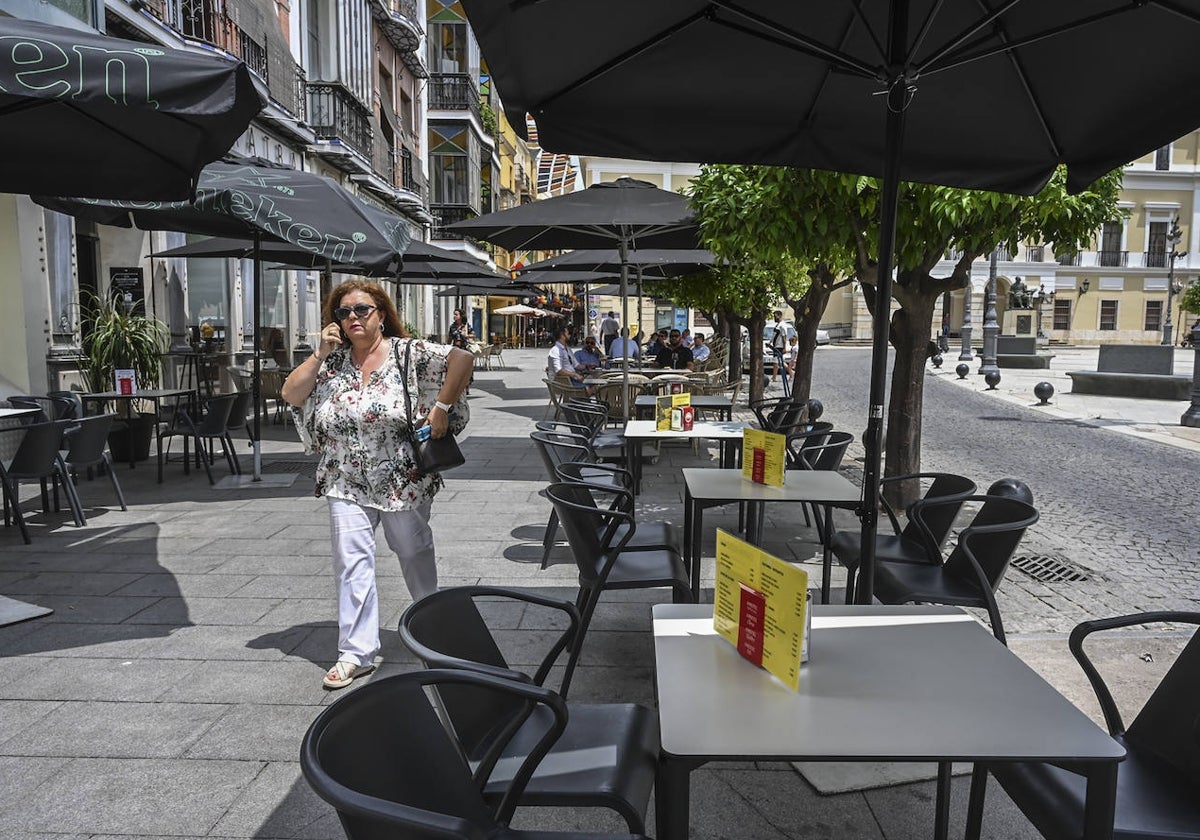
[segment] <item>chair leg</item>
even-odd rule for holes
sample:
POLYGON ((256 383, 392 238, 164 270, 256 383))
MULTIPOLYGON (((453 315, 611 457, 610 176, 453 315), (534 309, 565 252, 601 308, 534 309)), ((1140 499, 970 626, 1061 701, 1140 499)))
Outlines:
POLYGON ((977 763, 973 765, 965 830, 964 835, 964 840, 980 840, 982 821, 986 794, 987 777, 988 773, 986 765, 977 763))
POLYGON ((87 524, 75 486, 70 480, 68 473, 64 465, 60 461, 58 465, 58 470, 63 486, 63 492, 66 497, 68 505, 72 512, 77 527, 83 527, 87 524))
POLYGON ((227 457, 230 461, 230 465, 234 475, 240 475, 242 471, 240 465, 240 463, 236 456, 236 450, 230 433, 227 432, 223 439, 223 445, 227 447, 227 457), (231 458, 228 453, 234 453, 231 458))
POLYGON ((601 591, 599 585, 588 588, 582 588, 577 599, 577 604, 580 608, 580 619, 576 635, 568 647, 568 658, 559 694, 565 699, 576 667, 581 653, 583 642, 593 614, 598 602, 601 591))
POLYGON ((122 490, 118 482, 111 458, 110 454, 106 450, 103 454, 105 467, 105 471, 109 477, 118 501, 122 510, 127 512, 128 508, 122 490))
POLYGON ((19 490, 19 482, 10 480, 6 475, 0 473, 3 480, 3 489, 5 513, 5 526, 9 525, 9 514, 11 505, 12 518, 16 521, 25 544, 31 544, 31 538, 26 524, 20 509, 19 490))
POLYGON ((541 566, 542 570, 548 569, 549 564, 550 555, 555 545, 558 528, 558 519, 557 510, 552 508, 543 539, 543 553, 541 566))
POLYGON ((232 475, 236 475, 240 472, 232 454, 232 447, 227 441, 227 435, 217 438, 221 443, 224 455, 232 475))
MULTIPOLYGON (((207 457, 201 457, 207 477, 209 481, 210 485, 215 483, 212 473, 210 462, 207 457)), ((203 456, 204 450, 204 444, 203 440, 199 435, 195 435, 195 444, 198 452, 203 456)), ((185 450, 187 445, 185 437, 185 450)))

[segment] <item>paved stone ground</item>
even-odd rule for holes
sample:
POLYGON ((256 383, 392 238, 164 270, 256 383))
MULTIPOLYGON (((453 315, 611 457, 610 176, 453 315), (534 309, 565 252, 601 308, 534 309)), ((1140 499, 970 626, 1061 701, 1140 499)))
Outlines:
MULTIPOLYGON (((185 478, 176 462, 161 486, 146 465, 118 468, 131 508, 121 513, 103 479, 80 486, 89 524, 76 529, 64 513, 38 513, 31 494, 24 501, 33 522, 34 542, 25 547, 13 528, 0 532, 0 593, 54 608, 53 616, 0 628, 0 653, 7 678, 0 683, 0 838, 337 838, 343 835, 330 809, 312 795, 298 773, 300 736, 318 711, 337 697, 322 690, 318 680, 335 655, 334 603, 325 502, 311 497, 311 460, 300 453, 291 428, 270 426, 265 471, 300 475, 291 489, 211 490, 201 472, 185 478)), ((472 394, 473 422, 463 444, 470 463, 454 472, 433 510, 442 582, 512 584, 572 598, 575 576, 564 548, 556 549, 557 566, 539 569, 540 537, 550 507, 537 493, 547 480, 526 436, 545 406, 541 352, 505 352, 506 369, 478 373, 472 394)), ((1121 558, 1118 540, 1134 544, 1124 567, 1103 566, 1111 601, 1098 600, 1095 612, 1104 614, 1122 598, 1140 599, 1139 583, 1119 580, 1138 569, 1159 603, 1175 602, 1171 588, 1195 595, 1170 536, 1152 540, 1161 511, 1146 499, 1172 496, 1171 477, 1128 494, 1110 485, 1147 453, 1116 448, 1107 436, 1081 447, 1075 435, 1029 448, 1030 468, 1043 464, 1047 474, 1027 472, 1047 515, 1037 539, 1060 540, 1073 559, 1102 570, 1079 546, 1121 558), (1069 461, 1094 462, 1108 477, 1049 484, 1069 461), (1163 567, 1161 576, 1147 570, 1155 553, 1163 567)), ((932 827, 932 786, 928 782, 822 798, 788 765, 713 765, 694 774, 693 837, 927 838, 932 827)), ((649 606, 670 596, 653 591, 604 598, 588 637, 572 699, 653 703, 649 606)), ((1038 599, 1026 586, 1005 584, 1004 606, 1020 627, 1012 647, 1085 709, 1088 694, 1056 631, 1090 608, 1080 593, 1038 599)), ((980 441, 1003 430, 1010 448, 1037 424, 980 420, 1008 410, 952 394, 962 437, 945 439, 960 460, 926 450, 939 467, 963 469, 980 480, 1014 471, 1009 451, 980 441)), ((647 476, 640 516, 682 521, 679 466, 710 462, 712 451, 669 446, 647 476)), ((381 675, 415 667, 394 632, 408 598, 397 566, 385 553, 379 565, 384 636, 381 675)), ((1112 657, 1125 687, 1151 684, 1179 639, 1133 636, 1112 657)), ((513 663, 529 666, 547 635, 538 618, 515 608, 492 616, 513 663)), ((769 511, 770 550, 789 559, 809 560, 817 547, 795 506, 769 511)), ((993 785, 985 834, 995 838, 1033 838, 1034 833, 993 785)), ((607 813, 524 812, 520 824, 619 830, 622 824, 607 813)), ((864 397, 821 381, 829 416, 838 426, 859 429, 864 397)), ((835 380, 851 377, 862 363, 852 350, 818 353, 819 366, 835 380)), ((957 834, 965 809, 965 784, 958 784, 953 809, 957 834)), ((706 524, 733 526, 734 513, 709 512, 706 524)), ((1194 459, 1180 468, 1195 477, 1194 459)))

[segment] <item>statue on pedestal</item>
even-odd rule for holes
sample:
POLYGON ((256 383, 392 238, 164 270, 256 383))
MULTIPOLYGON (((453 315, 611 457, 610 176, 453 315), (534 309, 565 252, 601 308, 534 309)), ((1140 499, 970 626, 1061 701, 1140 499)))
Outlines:
POLYGON ((1033 308, 1032 293, 1020 277, 1016 277, 1009 291, 1009 309, 1018 309, 1027 310, 1033 308))

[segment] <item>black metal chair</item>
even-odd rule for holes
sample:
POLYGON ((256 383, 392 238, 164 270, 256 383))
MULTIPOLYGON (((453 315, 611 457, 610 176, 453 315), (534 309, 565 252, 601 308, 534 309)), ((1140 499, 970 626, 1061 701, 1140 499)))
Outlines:
MULTIPOLYGON (((1200 733, 1196 699, 1200 696, 1200 632, 1194 634, 1127 728, 1110 689, 1082 647, 1086 638, 1095 632, 1148 624, 1200 624, 1200 612, 1151 612, 1083 622, 1072 631, 1068 646, 1091 682, 1111 736, 1127 750, 1127 758, 1117 766, 1117 783, 1113 830, 1113 840, 1198 840, 1200 836, 1200 733)), ((1008 795, 1047 840, 1083 840, 1086 789, 1084 778, 1064 768, 1029 761, 975 766, 972 781, 965 837, 969 840, 979 839, 988 771, 999 781, 1008 795)))
MULTIPOLYGON (((111 456, 107 449, 107 440, 116 415, 112 414, 105 414, 83 418, 68 428, 64 435, 66 450, 63 460, 73 479, 77 482, 80 468, 89 472, 94 467, 101 466, 108 475, 119 504, 122 510, 128 509, 114 469, 111 456)), ((76 500, 78 500, 78 491, 72 487, 76 500)))
POLYGON ((580 588, 576 601, 580 614, 580 628, 572 642, 561 692, 567 693, 587 629, 602 593, 609 590, 671 587, 673 603, 692 603, 693 599, 688 571, 681 554, 670 550, 626 551, 627 544, 635 538, 637 526, 632 516, 623 510, 601 508, 593 496, 598 488, 560 481, 545 488, 568 539, 579 573, 580 588))
POLYGON ((427 670, 396 675, 361 686, 321 712, 302 738, 300 761, 302 774, 316 793, 336 809, 348 840, 484 840, 595 840, 596 834, 514 831, 507 826, 532 774, 567 726, 567 708, 562 698, 540 687, 464 670, 427 670), (427 689, 442 690, 450 686, 469 687, 488 708, 520 710, 516 716, 495 716, 497 729, 490 751, 473 767, 465 761, 461 742, 444 727, 427 689), (543 730, 509 775, 511 780, 496 806, 484 799, 482 788, 511 739, 535 714, 544 721, 543 730))
MULTIPOLYGON (((593 498, 599 495, 609 502, 610 509, 622 510, 636 519, 636 506, 633 492, 635 479, 629 471, 615 465, 578 462, 563 462, 555 467, 556 480, 581 484, 596 489, 593 498)), ((682 540, 680 530, 670 522, 656 521, 650 522, 642 521, 637 523, 636 532, 625 546, 625 551, 654 550, 669 550, 682 554, 682 540)), ((617 537, 622 536, 622 524, 617 531, 617 537)))
MULTIPOLYGON (((942 548, 961 509, 962 502, 976 492, 978 486, 970 479, 950 473, 929 472, 896 476, 882 479, 880 485, 910 481, 929 481, 922 497, 908 507, 906 525, 902 529, 894 508, 883 498, 884 507, 892 526, 892 533, 878 533, 875 542, 876 559, 893 562, 924 563, 940 563, 942 548), (923 507, 933 501, 946 502, 923 512, 923 507), (919 516, 924 525, 917 524, 919 516)), ((846 603, 853 600, 853 589, 861 554, 861 535, 859 531, 835 531, 831 520, 826 516, 823 543, 823 575, 822 601, 829 603, 829 580, 834 556, 847 570, 846 603)))
MULTIPOLYGON (((444 588, 412 604, 401 617, 399 627, 400 640, 429 668, 465 669, 542 686, 579 626, 579 613, 572 604, 526 592, 486 586, 444 588), (481 614, 476 599, 513 602, 564 614, 566 628, 551 639, 548 651, 532 676, 511 668, 481 614)), ((632 833, 645 834, 645 814, 654 780, 660 748, 658 717, 651 709, 635 704, 595 704, 569 703, 567 728, 549 751, 544 764, 535 770, 519 802, 524 805, 562 807, 607 807, 622 815, 632 833)), ((438 691, 453 730, 458 734, 471 762, 487 753, 496 725, 496 709, 479 702, 473 688, 443 685, 438 691)), ((518 731, 501 758, 523 755, 529 749, 536 721, 532 720, 518 731)), ((492 780, 483 790, 488 801, 499 800, 505 785, 492 780)), ((507 703, 517 712, 517 700, 507 703)))
POLYGON ((33 409, 40 413, 33 415, 33 423, 44 423, 59 419, 58 414, 59 409, 54 400, 47 396, 19 395, 7 396, 8 404, 14 408, 24 408, 33 409))
POLYGON ((85 415, 81 392, 68 390, 48 391, 47 396, 54 404, 57 415, 56 419, 82 419, 85 415))
MULTIPOLYGON (((562 421, 537 421, 536 429, 530 436, 547 472, 548 481, 553 482, 560 480, 556 470, 559 464, 570 462, 581 462, 589 465, 588 474, 595 482, 616 481, 602 469, 590 470, 591 466, 599 466, 598 458, 585 429, 562 421)), ((543 552, 541 568, 548 568, 558 533, 558 512, 552 508, 543 538, 543 552)))
POLYGON ((241 474, 242 470, 236 454, 236 449, 232 436, 234 430, 240 428, 244 429, 251 444, 255 440, 249 415, 252 408, 252 391, 239 391, 232 394, 235 398, 232 402, 223 440, 228 448, 228 452, 234 453, 232 461, 236 474, 241 474))
POLYGON ((955 547, 945 562, 918 563, 877 560, 874 577, 874 595, 884 604, 920 602, 986 608, 993 633, 1000 642, 1006 642, 1001 615, 994 595, 1026 530, 1038 521, 1039 514, 1031 505, 1006 497, 982 495, 943 501, 931 501, 912 513, 919 527, 926 528, 924 521, 927 515, 941 507, 960 505, 966 502, 980 502, 981 506, 968 526, 960 534, 955 547))
POLYGON ((0 477, 3 481, 6 526, 15 518, 26 545, 31 541, 20 507, 19 487, 22 481, 40 481, 42 508, 48 513, 51 509, 48 481, 53 482, 53 510, 59 510, 58 485, 62 485, 76 525, 83 528, 85 522, 61 456, 64 433, 74 422, 66 420, 31 424, 23 428, 23 436, 8 466, 0 465, 0 477))
POLYGON ((771 398, 752 401, 749 406, 756 416, 759 422, 760 428, 767 431, 777 431, 782 427, 788 427, 793 426, 804 421, 807 416, 807 402, 793 402, 789 395, 782 398, 771 398))
POLYGON ((229 418, 236 394, 229 394, 211 398, 206 402, 204 414, 196 421, 188 408, 179 408, 173 423, 158 433, 158 481, 163 481, 163 466, 169 454, 169 442, 172 437, 181 436, 184 441, 183 463, 185 475, 190 473, 189 443, 195 442, 197 456, 202 462, 210 484, 215 484, 210 466, 211 456, 205 445, 205 441, 211 446, 213 441, 219 441, 231 472, 236 475, 239 470, 226 439, 229 418), (163 440, 167 440, 167 448, 163 447, 163 440))

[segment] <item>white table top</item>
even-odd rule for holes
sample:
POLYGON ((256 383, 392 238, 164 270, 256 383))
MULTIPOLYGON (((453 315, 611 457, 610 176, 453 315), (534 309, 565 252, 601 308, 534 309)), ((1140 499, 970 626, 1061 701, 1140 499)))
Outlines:
MULTIPOLYGON (((690 401, 693 406, 729 408, 733 405, 730 397, 719 395, 703 395, 691 394, 690 401)), ((657 396, 651 394, 637 396, 634 403, 638 407, 651 407, 656 405, 657 396)))
POLYGON ((838 472, 829 471, 787 470, 783 487, 770 486, 745 480, 740 469, 686 468, 682 471, 687 490, 692 498, 699 501, 808 502, 840 506, 855 505, 861 498, 861 490, 838 472))
POLYGON ((16 408, 0 407, 0 419, 25 416, 36 413, 39 410, 35 408, 16 408))
POLYGON ((909 761, 1037 759, 1118 760, 1124 749, 961 609, 937 606, 814 606, 809 662, 802 666, 798 693, 746 660, 712 629, 712 605, 657 605, 653 606, 657 689, 663 751, 675 757, 705 760, 890 760, 909 761))
POLYGON ((752 426, 742 422, 696 422, 691 431, 657 431, 655 420, 629 420, 623 432, 625 438, 656 439, 665 439, 678 438, 683 439, 698 438, 728 440, 742 438, 745 429, 752 426))

